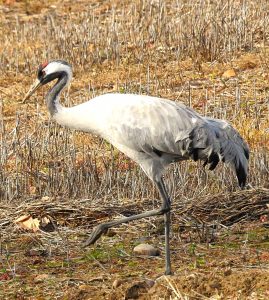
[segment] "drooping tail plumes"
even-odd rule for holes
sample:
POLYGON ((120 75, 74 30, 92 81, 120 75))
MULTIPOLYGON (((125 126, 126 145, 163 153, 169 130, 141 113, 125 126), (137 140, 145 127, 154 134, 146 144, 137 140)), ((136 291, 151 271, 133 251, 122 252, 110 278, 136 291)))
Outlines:
POLYGON ((219 161, 230 164, 235 170, 240 188, 245 187, 248 171, 249 148, 246 142, 242 138, 236 129, 233 128, 230 124, 225 121, 216 119, 204 118, 206 123, 194 129, 190 135, 191 144, 190 153, 191 158, 195 160, 200 159, 205 161, 204 165, 209 164, 209 169, 212 170, 216 167, 219 161))

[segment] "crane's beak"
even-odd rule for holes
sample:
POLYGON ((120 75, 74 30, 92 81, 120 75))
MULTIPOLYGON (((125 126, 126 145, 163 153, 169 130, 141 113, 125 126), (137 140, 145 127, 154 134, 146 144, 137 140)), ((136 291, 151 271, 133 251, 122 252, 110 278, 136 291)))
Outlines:
POLYGON ((22 101, 22 103, 25 103, 27 99, 31 98, 30 97, 42 84, 39 79, 36 79, 36 80, 30 88, 29 90, 22 101))

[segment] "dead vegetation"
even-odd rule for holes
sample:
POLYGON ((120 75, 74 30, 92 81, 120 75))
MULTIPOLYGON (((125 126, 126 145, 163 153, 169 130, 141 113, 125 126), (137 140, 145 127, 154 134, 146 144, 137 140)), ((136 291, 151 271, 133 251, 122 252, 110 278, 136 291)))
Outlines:
POLYGON ((269 166, 268 159, 269 133, 268 110, 269 20, 268 16, 269 4, 265 1, 173 1, 117 1, 29 1, 1 0, 0 5, 1 32, 0 37, 0 225, 0 264, 0 284, 9 288, 10 293, 5 294, 6 299, 14 297, 27 300, 29 296, 68 299, 90 299, 94 298, 127 299, 136 293, 142 299, 156 299, 162 295, 164 299, 263 299, 267 298, 268 289, 259 282, 267 282, 268 254, 268 235, 264 226, 268 223, 268 184, 269 166), (173 253, 176 277, 150 287, 143 276, 155 279, 162 273, 162 259, 154 261, 133 257, 131 249, 143 232, 161 247, 162 226, 155 219, 122 226, 111 233, 114 237, 105 237, 99 245, 85 254, 79 244, 97 223, 109 218, 136 213, 158 205, 157 193, 142 171, 120 153, 98 138, 70 131, 55 125, 49 120, 43 100, 45 90, 37 96, 37 101, 23 106, 20 102, 32 81, 37 67, 41 62, 56 58, 65 59, 74 66, 74 79, 69 90, 65 92, 62 101, 65 105, 74 105, 102 93, 114 92, 151 94, 180 101, 211 117, 228 119, 240 132, 252 147, 248 190, 237 192, 237 185, 232 170, 220 165, 215 173, 207 172, 201 165, 185 162, 172 167, 165 176, 174 201, 174 220, 173 253), (26 233, 14 225, 14 220, 24 214, 40 218, 49 217, 52 223, 51 232, 26 233), (120 288, 112 288, 115 272, 123 282, 120 288), (243 276, 247 279, 233 289, 227 287, 243 276), (32 287, 32 281, 39 275, 48 275, 36 279, 37 287, 32 287), (24 288, 18 289, 20 281, 25 281, 24 288), (202 282, 207 280, 214 284, 205 286, 202 282), (51 287, 54 293, 46 288, 42 295, 42 287, 51 287), (234 275, 225 275, 228 267, 234 275), (254 277, 261 278, 251 285, 254 277))
POLYGON ((66 299, 88 299, 102 297, 109 299, 159 299, 160 295, 165 299, 198 299, 203 296, 212 299, 234 299, 239 296, 243 299, 265 299, 268 295, 268 232, 269 220, 268 216, 269 190, 259 189, 204 197, 187 205, 175 203, 173 209, 172 251, 174 259, 174 277, 160 277, 163 271, 163 258, 144 258, 133 254, 133 247, 142 241, 151 241, 163 252, 163 243, 159 240, 163 233, 162 218, 125 225, 108 232, 97 245, 86 251, 81 248, 81 244, 88 234, 88 229, 110 219, 135 214, 152 207, 152 201, 147 200, 141 201, 135 205, 131 200, 125 200, 122 207, 110 203, 105 205, 97 202, 88 205, 89 200, 78 199, 72 202, 60 198, 56 199, 45 198, 35 202, 28 198, 18 206, 1 205, 1 222, 2 234, 1 238, 5 247, 1 249, 0 261, 4 271, 0 277, 3 282, 8 282, 11 289, 10 295, 14 295, 19 280, 24 280, 22 295, 27 296, 31 294, 42 295, 42 287, 48 284, 56 290, 45 293, 51 297, 66 299), (33 220, 40 220, 36 230, 31 225, 21 226, 25 218, 17 219, 22 216, 32 216, 33 220), (31 285, 29 280, 33 280, 39 287, 31 285))
MULTIPOLYGON (((116 201, 107 203, 104 201, 89 199, 76 199, 72 201, 60 198, 54 198, 44 197, 40 200, 26 199, 19 205, 1 205, 2 210, 0 216, 2 228, 14 225, 19 217, 25 215, 31 215, 32 217, 41 219, 47 216, 57 228, 57 223, 63 226, 67 225, 73 228, 80 226, 88 226, 93 227, 100 223, 105 222, 120 215, 126 216, 140 213, 145 210, 150 210, 154 204, 152 200, 146 199, 138 201, 135 203, 130 199, 125 199, 122 205, 118 205, 116 201)), ((254 189, 252 190, 240 191, 227 194, 227 193, 210 196, 205 196, 187 204, 176 202, 172 205, 174 213, 175 222, 180 228, 188 227, 221 225, 225 227, 240 223, 245 223, 260 220, 269 226, 269 218, 267 214, 269 207, 269 189, 254 189)))

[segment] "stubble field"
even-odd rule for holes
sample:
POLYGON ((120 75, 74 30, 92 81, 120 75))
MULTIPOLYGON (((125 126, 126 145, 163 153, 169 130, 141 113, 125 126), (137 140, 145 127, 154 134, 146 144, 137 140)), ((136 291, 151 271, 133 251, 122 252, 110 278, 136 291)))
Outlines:
POLYGON ((0 0, 0 269, 0 299, 269 299, 269 293, 269 213, 268 209, 269 199, 268 181, 269 169, 269 120, 268 116, 269 100, 269 4, 265 1, 173 1, 116 1, 54 1, 28 1, 0 0), (64 92, 62 103, 67 106, 78 104, 100 94, 111 92, 147 94, 184 102, 204 115, 229 120, 248 142, 251 149, 251 155, 247 190, 239 191, 233 172, 227 166, 218 166, 216 171, 210 172, 199 163, 185 162, 171 167, 165 177, 173 200, 172 261, 174 276, 164 276, 164 242, 162 218, 152 218, 115 228, 99 240, 95 246, 84 249, 80 246, 94 226, 106 220, 129 215, 157 207, 160 203, 156 189, 136 165, 104 141, 94 136, 68 130, 57 125, 49 119, 44 98, 48 87, 43 87, 26 105, 20 102, 36 76, 38 64, 50 59, 64 59, 73 65, 74 77, 70 88, 64 92), (133 254, 133 247, 142 242, 150 243, 160 249, 160 256, 156 258, 140 257, 133 254), (15 220, 25 215, 42 220, 49 220, 49 224, 35 231, 21 228, 15 220))

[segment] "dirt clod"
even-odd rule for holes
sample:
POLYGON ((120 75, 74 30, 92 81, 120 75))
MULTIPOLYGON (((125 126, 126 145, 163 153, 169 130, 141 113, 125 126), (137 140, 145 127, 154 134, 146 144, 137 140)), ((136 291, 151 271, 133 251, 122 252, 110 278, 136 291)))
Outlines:
POLYGON ((127 288, 125 292, 125 299, 137 299, 142 295, 147 293, 150 288, 154 285, 154 282, 147 280, 143 281, 141 281, 133 283, 130 284, 127 288))

